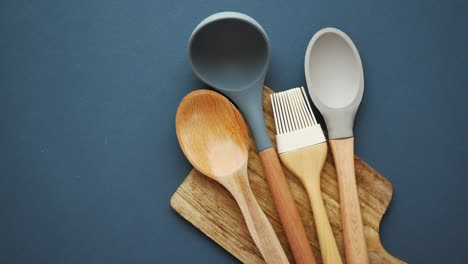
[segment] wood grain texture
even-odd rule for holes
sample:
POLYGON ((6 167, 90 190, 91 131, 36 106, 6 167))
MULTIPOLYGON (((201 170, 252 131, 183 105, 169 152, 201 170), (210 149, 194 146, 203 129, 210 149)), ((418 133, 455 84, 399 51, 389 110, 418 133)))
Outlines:
POLYGON ((239 206, 243 215, 249 231, 252 238, 267 264, 285 264, 289 263, 288 259, 268 219, 260 207, 251 189, 247 175, 247 169, 246 164, 232 177, 225 177, 219 181, 233 195, 239 206))
POLYGON ((260 161, 261 161, 263 169, 263 173, 266 179, 279 215, 281 223, 296 263, 301 264, 315 264, 316 262, 312 248, 308 240, 305 229, 291 194, 291 192, 276 151, 273 147, 259 152, 260 161))
POLYGON ((270 223, 260 207, 251 189, 247 175, 248 155, 250 145, 247 126, 241 114, 229 100, 218 93, 208 90, 196 90, 184 97, 179 106, 176 115, 176 131, 180 146, 192 165, 207 176, 223 185, 235 198, 243 215, 251 236, 266 262, 270 264, 283 264, 290 263, 270 223))
MULTIPOLYGON (((174 210, 200 230, 241 261, 247 263, 264 263, 260 253, 251 238, 240 210, 235 200, 225 188, 218 183, 193 169, 171 198, 171 205, 174 210)), ((363 161, 355 156, 355 169, 364 227, 370 262, 375 263, 405 263, 387 253, 380 242, 379 227, 382 218, 391 200, 392 194, 392 185, 384 177, 374 170, 363 161)), ((287 246, 287 241, 266 182, 264 178, 261 164, 258 155, 255 151, 253 142, 250 137, 251 146, 248 165, 250 185, 258 202, 270 221, 291 262, 293 262, 292 254, 287 246)), ((321 191, 334 235, 343 261, 345 260, 337 178, 332 155, 328 149, 327 159, 321 175, 321 191)), ((317 262, 321 263, 321 255, 311 208, 307 194, 299 179, 285 169, 287 179, 310 241, 317 257, 317 262)), ((263 99, 266 125, 274 141, 274 122, 269 95, 273 92, 266 87, 263 99)))
POLYGON ((365 264, 369 263, 369 259, 367 249, 363 227, 361 211, 356 183, 356 180, 354 164, 354 138, 347 138, 343 139, 330 140, 329 142, 334 158, 338 181, 341 210, 346 258, 348 264, 365 264))
POLYGON ((322 143, 286 152, 279 154, 281 160, 285 167, 297 177, 301 181, 309 196, 315 222, 315 229, 317 230, 323 264, 342 264, 341 258, 330 224, 322 196, 321 189, 321 172, 326 161, 327 153, 327 142, 322 143))

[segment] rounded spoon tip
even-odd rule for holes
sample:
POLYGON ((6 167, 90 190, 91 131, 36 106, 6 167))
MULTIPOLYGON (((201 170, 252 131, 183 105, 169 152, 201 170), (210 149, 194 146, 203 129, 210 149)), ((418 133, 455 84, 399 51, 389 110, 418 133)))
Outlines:
POLYGON ((233 173, 247 162, 249 144, 247 128, 241 114, 229 100, 220 94, 209 90, 199 90, 190 93, 182 99, 176 114, 176 133, 181 147, 184 153, 192 165, 204 174, 213 178, 220 177, 233 173))
POLYGON ((355 115, 362 99, 364 88, 364 82, 362 62, 358 51, 351 38, 342 31, 338 29, 329 27, 318 31, 312 38, 307 48, 305 59, 305 72, 308 89, 313 102, 323 115, 328 129, 330 139, 353 137, 352 129, 355 115))

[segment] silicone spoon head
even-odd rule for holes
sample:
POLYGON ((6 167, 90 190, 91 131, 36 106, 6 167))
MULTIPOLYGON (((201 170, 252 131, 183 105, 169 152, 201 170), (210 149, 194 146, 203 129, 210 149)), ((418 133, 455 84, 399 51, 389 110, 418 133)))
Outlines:
POLYGON ((176 116, 176 132, 181 147, 185 155, 193 166, 202 173, 216 180, 222 177, 229 176, 244 166, 248 160, 248 154, 249 144, 247 128, 245 123, 240 113, 228 99, 221 95, 215 92, 207 90, 198 90, 191 93, 184 97, 178 108, 176 116))
POLYGON ((188 56, 194 72, 202 81, 224 94, 236 104, 244 115, 251 128, 258 150, 263 150, 272 146, 263 120, 262 101, 262 89, 270 58, 270 48, 267 36, 260 24, 250 17, 241 13, 231 12, 222 12, 210 16, 202 21, 195 29, 190 38, 188 46, 188 56))
POLYGON ((353 136, 353 126, 355 115, 361 101, 364 89, 364 83, 362 63, 357 49, 350 38, 343 32, 335 28, 326 28, 317 32, 312 38, 307 48, 305 60, 305 74, 309 92, 314 103, 324 117, 328 130, 329 139, 349 138, 353 136))

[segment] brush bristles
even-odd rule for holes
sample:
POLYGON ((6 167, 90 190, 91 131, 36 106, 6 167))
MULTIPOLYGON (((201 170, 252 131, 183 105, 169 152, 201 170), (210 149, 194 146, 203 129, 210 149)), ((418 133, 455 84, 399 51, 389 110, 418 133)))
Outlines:
POLYGON ((303 87, 295 88, 282 92, 276 93, 271 95, 272 106, 273 110, 277 135, 288 133, 317 125, 317 122, 311 108, 303 87))

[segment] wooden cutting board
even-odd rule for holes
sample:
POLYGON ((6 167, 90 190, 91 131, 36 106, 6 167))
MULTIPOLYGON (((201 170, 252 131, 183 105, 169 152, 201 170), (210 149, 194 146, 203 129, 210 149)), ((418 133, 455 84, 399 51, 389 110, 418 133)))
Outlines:
MULTIPOLYGON (((241 261, 245 263, 265 263, 250 236, 239 208, 230 193, 220 185, 194 169, 188 175, 171 199, 171 207, 187 220, 241 261)), ((405 263, 387 253, 380 242, 379 227, 382 218, 392 198, 392 186, 390 182, 359 158, 355 156, 355 167, 366 237, 371 263, 405 263)), ((249 159, 249 178, 252 189, 260 205, 272 224, 292 264, 293 259, 283 231, 266 182, 263 176, 261 164, 252 138, 249 159)), ((322 173, 321 186, 325 205, 340 252, 344 261, 344 250, 340 208, 336 173, 332 156, 329 149, 327 160, 322 173)), ((312 213, 306 192, 300 182, 284 168, 291 189, 298 208, 306 228, 308 237, 313 247, 319 263, 321 263, 321 257, 312 213)), ((269 95, 273 92, 265 86, 263 94, 264 114, 266 124, 273 142, 275 133, 271 104, 269 95)))

